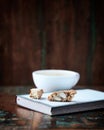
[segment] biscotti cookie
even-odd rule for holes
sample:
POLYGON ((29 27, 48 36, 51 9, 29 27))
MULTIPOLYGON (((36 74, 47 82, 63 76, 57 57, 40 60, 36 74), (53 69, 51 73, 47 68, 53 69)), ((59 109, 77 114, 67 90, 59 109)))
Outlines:
POLYGON ((34 88, 30 89, 30 97, 37 99, 40 99, 43 93, 43 90, 41 89, 34 88))
POLYGON ((48 100, 50 101, 54 101, 65 102, 71 101, 75 94, 76 94, 76 90, 65 90, 61 91, 58 91, 54 92, 48 96, 48 100))

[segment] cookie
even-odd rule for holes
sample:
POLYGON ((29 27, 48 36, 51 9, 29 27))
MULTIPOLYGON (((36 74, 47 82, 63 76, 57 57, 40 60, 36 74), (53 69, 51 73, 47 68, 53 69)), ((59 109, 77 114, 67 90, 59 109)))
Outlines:
POLYGON ((48 96, 48 100, 50 101, 54 101, 65 102, 71 101, 75 94, 76 94, 76 90, 65 90, 61 91, 58 91, 54 92, 48 96))
POLYGON ((31 89, 30 90, 30 95, 29 93, 30 97, 37 99, 40 99, 43 93, 43 90, 41 89, 33 88, 31 89))

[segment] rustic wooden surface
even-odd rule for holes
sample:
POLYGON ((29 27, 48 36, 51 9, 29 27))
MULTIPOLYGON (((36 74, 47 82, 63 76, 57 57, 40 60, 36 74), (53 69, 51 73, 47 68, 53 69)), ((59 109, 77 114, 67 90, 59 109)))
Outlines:
POLYGON ((81 74, 81 78, 78 85, 104 85, 104 77, 103 75, 104 71, 103 66, 104 68, 104 50, 103 52, 104 44, 104 19, 103 15, 104 10, 103 5, 104 5, 104 1, 90 0, 28 0, 30 1, 24 0, 16 0, 12 1, 4 0, 0 0, 0 85, 28 85, 33 84, 31 75, 32 71, 39 69, 55 68, 58 69, 67 69, 77 71, 81 74))
MULTIPOLYGON (((33 111, 17 106, 15 101, 16 97, 15 95, 17 94, 21 94, 28 93, 29 90, 32 86, 25 87, 21 86, 22 87, 16 86, 12 86, 10 87, 0 87, 0 91, 2 91, 2 93, 0 93, 0 130, 18 130, 16 129, 23 130, 36 130, 41 129, 50 130, 48 129, 54 130, 58 130, 62 129, 63 130, 84 129, 88 130, 89 129, 95 129, 93 130, 103 129, 104 127, 104 110, 100 109, 100 110, 89 111, 77 113, 70 114, 57 116, 51 116, 36 112, 37 111, 33 111)), ((103 90, 104 92, 104 87, 102 87, 100 86, 95 89, 99 90, 103 90)))

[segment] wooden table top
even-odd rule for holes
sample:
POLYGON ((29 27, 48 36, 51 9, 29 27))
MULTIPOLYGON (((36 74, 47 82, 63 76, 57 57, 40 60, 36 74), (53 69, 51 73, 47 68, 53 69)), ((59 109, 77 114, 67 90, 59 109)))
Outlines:
MULTIPOLYGON (((0 130, 15 130, 19 129, 24 130, 34 130, 43 129, 50 130, 48 129, 56 130, 60 129, 64 130, 71 129, 93 129, 103 129, 104 127, 104 110, 102 109, 90 111, 83 112, 70 114, 65 115, 53 116, 46 115, 35 111, 30 110, 17 106, 16 101, 15 103, 16 95, 19 94, 24 94, 29 92, 30 88, 33 88, 30 86, 25 87, 19 86, 5 87, 1 86, 3 87, 0 87, 0 126, 0 130)), ((104 91, 104 88, 102 87, 98 87, 98 89, 96 88, 97 90, 101 90, 104 91)))

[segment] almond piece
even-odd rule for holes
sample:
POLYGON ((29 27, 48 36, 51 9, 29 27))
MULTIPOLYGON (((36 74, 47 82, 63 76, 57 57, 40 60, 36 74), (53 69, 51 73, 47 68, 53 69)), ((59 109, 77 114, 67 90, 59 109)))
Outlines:
POLYGON ((57 96, 54 96, 53 99, 55 101, 61 101, 61 98, 57 96))
POLYGON ((66 94, 63 92, 61 92, 56 95, 62 98, 66 98, 66 94))

